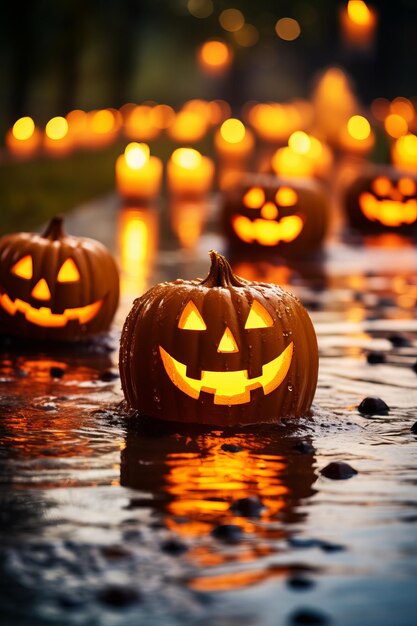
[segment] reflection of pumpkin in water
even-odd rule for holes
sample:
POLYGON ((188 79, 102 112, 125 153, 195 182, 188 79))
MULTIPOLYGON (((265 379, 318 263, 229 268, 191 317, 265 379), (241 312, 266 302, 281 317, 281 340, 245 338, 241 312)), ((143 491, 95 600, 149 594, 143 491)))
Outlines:
POLYGON ((226 259, 212 250, 210 274, 203 280, 166 282, 155 286, 135 302, 123 329, 119 359, 122 385, 129 406, 144 415, 175 421, 228 425, 243 423, 276 422, 283 417, 305 415, 310 409, 316 388, 318 364, 317 342, 312 324, 306 311, 297 298, 275 285, 245 281, 234 275, 226 259))
POLYGON ((31 233, 18 233, 5 236, 0 241, 0 317, 3 328, 7 333, 37 339, 60 340, 71 341, 96 334, 108 329, 117 307, 119 294, 119 280, 117 267, 109 251, 101 244, 95 240, 64 235, 61 217, 55 217, 42 235, 31 233))
POLYGON ((346 193, 345 202, 347 216, 351 226, 366 233, 374 233, 386 231, 398 232, 404 234, 417 235, 417 177, 406 173, 402 173, 387 167, 381 167, 372 169, 359 177, 351 184, 346 193))
POLYGON ((270 434, 237 433, 225 436, 213 432, 197 435, 162 434, 159 429, 158 437, 128 432, 125 449, 121 452, 121 485, 141 491, 141 498, 132 498, 132 505, 161 515, 167 527, 190 542, 191 548, 187 555, 202 568, 207 568, 190 583, 193 588, 204 591, 224 590, 250 585, 268 578, 288 574, 289 567, 275 568, 263 567, 261 559, 279 548, 273 544, 291 536, 293 525, 301 522, 306 516, 305 503, 314 493, 312 486, 315 479, 312 455, 301 455, 293 449, 296 440, 277 431, 270 434), (210 533, 219 524, 237 524, 243 529, 243 543, 238 550, 229 551, 220 543, 211 538, 210 533), (232 502, 250 496, 258 497, 265 507, 258 519, 240 517, 231 510, 232 502), (241 445, 242 451, 232 453, 222 449, 223 444, 241 445), (230 563, 227 571, 216 572, 215 567, 230 563))
POLYGON ((226 231, 231 241, 236 245, 256 247, 297 254, 307 253, 320 247, 325 236, 328 219, 328 209, 327 200, 319 184, 315 181, 305 180, 284 179, 263 175, 248 175, 225 197, 224 208, 224 219, 226 231))

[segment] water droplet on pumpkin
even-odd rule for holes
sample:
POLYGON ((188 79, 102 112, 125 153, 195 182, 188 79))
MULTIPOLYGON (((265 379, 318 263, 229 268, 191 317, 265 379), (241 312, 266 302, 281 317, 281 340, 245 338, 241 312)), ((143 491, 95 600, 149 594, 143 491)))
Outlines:
POLYGON ((292 392, 293 391, 293 387, 292 385, 288 385, 287 389, 288 389, 289 392, 292 392))

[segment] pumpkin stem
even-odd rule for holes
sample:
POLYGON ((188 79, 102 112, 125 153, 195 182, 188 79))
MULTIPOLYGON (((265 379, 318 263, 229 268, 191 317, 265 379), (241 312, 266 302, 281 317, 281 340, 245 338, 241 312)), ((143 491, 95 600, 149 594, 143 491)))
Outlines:
POLYGON ((212 249, 209 253, 211 261, 211 267, 208 276, 200 284, 209 287, 229 287, 233 286, 238 287, 242 287, 246 285, 239 277, 234 274, 228 261, 221 255, 212 249))
POLYGON ((58 215, 53 217, 42 234, 42 237, 52 240, 56 240, 60 239, 64 237, 63 222, 63 215, 58 215))

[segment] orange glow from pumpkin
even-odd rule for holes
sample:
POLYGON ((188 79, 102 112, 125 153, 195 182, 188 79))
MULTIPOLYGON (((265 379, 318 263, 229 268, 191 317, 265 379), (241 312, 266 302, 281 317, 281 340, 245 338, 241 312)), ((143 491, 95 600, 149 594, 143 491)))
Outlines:
POLYGON ((35 298, 41 300, 50 300, 51 296, 51 293, 47 283, 45 279, 41 278, 37 283, 33 289, 31 295, 35 298))
POLYGON ((207 329, 206 325, 202 317, 195 304, 190 300, 185 307, 182 312, 178 325, 180 329, 188 330, 192 330, 203 331, 207 329))
POLYGON ((391 199, 378 199, 372 194, 364 191, 359 197, 359 204, 362 211, 367 218, 371 221, 378 221, 386 226, 393 227, 397 227, 403 224, 413 224, 417 219, 417 199, 410 199, 403 202, 391 199))
POLYGON ((243 197, 243 204, 248 208, 254 209, 258 209, 264 204, 265 200, 265 194, 262 188, 258 187, 253 187, 247 191, 243 197))
POLYGON ((68 258, 61 267, 58 273, 57 280, 59 282, 76 282, 80 280, 80 274, 78 269, 75 263, 72 258, 68 258))
POLYGON ((214 395, 214 404, 225 405, 235 405, 250 402, 251 396, 250 391, 261 387, 266 395, 274 391, 282 382, 285 378, 291 365, 293 350, 293 343, 291 342, 280 355, 262 367, 262 374, 254 378, 249 378, 247 370, 225 371, 210 371, 202 370, 201 379, 195 379, 187 376, 187 365, 180 363, 160 346, 159 349, 164 368, 172 383, 184 393, 194 399, 198 399, 201 391, 214 395))
POLYGON ((31 279, 33 275, 33 261, 31 256, 27 255, 18 261, 12 268, 11 272, 16 275, 22 278, 27 279, 31 279))
POLYGON ((278 216, 278 210, 276 206, 273 202, 266 202, 263 206, 261 210, 261 217, 265 219, 273 220, 277 218, 278 216))
POLYGON ((405 178, 401 178, 398 182, 398 188, 401 194, 405 195, 406 196, 412 196, 416 195, 417 191, 417 187, 416 182, 412 179, 407 177, 405 178))
POLYGON ((226 327, 218 346, 217 352, 222 353, 235 353, 239 352, 238 346, 232 332, 229 327, 226 327))
POLYGON ((372 183, 372 187, 375 192, 376 193, 381 196, 384 196, 389 194, 391 190, 391 182, 388 177, 382 176, 378 176, 372 183))
POLYGON ((295 190, 289 187, 284 186, 278 189, 277 193, 275 198, 278 205, 285 207, 289 206, 293 206, 297 203, 298 199, 298 195, 295 190))
POLYGON ((271 220, 258 218, 259 219, 251 220, 243 215, 234 215, 232 218, 232 226, 237 236, 246 243, 257 243, 263 246, 274 246, 282 242, 288 243, 296 239, 302 231, 304 223, 302 218, 298 215, 287 216, 280 219, 279 222, 271 220))
POLYGON ((89 305, 82 307, 67 309, 61 314, 52 313, 50 307, 42 307, 38 309, 19 299, 12 301, 6 293, 0 294, 0 304, 4 310, 12 316, 19 312, 25 315, 26 320, 38 326, 49 328, 65 327, 69 321, 74 320, 78 321, 81 325, 89 323, 98 313, 102 305, 103 301, 101 300, 89 305))
POLYGON ((255 299, 252 303, 250 311, 245 325, 245 329, 253 329, 260 328, 269 327, 273 326, 273 320, 270 314, 260 302, 255 299))

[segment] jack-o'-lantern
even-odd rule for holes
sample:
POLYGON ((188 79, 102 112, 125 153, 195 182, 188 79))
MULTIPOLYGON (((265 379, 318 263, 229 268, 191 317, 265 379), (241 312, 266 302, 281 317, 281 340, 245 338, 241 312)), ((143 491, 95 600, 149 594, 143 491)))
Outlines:
POLYGON ((417 177, 409 173, 401 172, 389 167, 382 166, 369 169, 360 175, 348 188, 345 195, 345 205, 348 221, 353 228, 365 233, 375 233, 389 231, 411 236, 417 236, 417 177))
POLYGON ((108 330, 118 304, 119 294, 119 275, 114 259, 108 250, 100 243, 91 239, 64 235, 61 217, 54 217, 43 234, 25 233, 10 234, 0 239, 0 322, 3 333, 43 340, 70 341, 90 336, 108 330))
POLYGON ((304 254, 319 249, 327 231, 329 211, 327 199, 319 183, 305 179, 287 179, 264 175, 248 175, 229 193, 225 196, 224 207, 224 222, 226 233, 234 246, 257 248, 265 251, 270 250, 284 254, 304 254))
POLYGON ((316 387, 318 370, 318 356, 315 332, 308 314, 297 298, 276 285, 252 282, 236 277, 225 258, 212 250, 210 272, 204 280, 180 280, 158 284, 136 300, 124 326, 121 340, 120 367, 122 386, 128 405, 143 415, 181 422, 230 425, 277 421, 284 416, 299 416, 309 411, 316 387))

